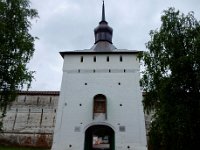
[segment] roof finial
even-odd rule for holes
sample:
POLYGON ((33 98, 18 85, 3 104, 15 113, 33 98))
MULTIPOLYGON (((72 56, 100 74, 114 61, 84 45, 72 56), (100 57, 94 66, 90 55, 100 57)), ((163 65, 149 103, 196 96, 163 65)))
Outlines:
POLYGON ((105 11, 104 0, 103 0, 102 13, 102 20, 100 21, 106 21, 105 18, 105 11))
POLYGON ((105 18, 105 9, 104 0, 101 1, 103 2, 102 9, 102 19, 99 23, 99 24, 94 30, 95 39, 95 43, 93 47, 90 49, 93 49, 95 51, 104 51, 106 50, 111 51, 115 49, 116 49, 114 45, 112 45, 112 41, 113 29, 110 27, 109 27, 108 23, 105 18))

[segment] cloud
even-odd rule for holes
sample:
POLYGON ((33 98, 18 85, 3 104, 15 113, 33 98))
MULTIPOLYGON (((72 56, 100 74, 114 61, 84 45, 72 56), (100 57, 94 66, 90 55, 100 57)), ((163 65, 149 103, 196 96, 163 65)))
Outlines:
MULTIPOLYGON (((94 40, 94 35, 93 30, 98 24, 101 18, 101 10, 102 0, 31 0, 32 4, 31 7, 37 9, 40 17, 37 21, 33 20, 33 24, 31 33, 40 38, 35 43, 36 50, 34 56, 29 65, 29 68, 36 71, 35 78, 37 79, 32 84, 32 90, 59 90, 60 88, 62 73, 62 65, 63 61, 61 56, 59 54, 60 51, 75 50, 87 49, 93 46, 94 40)), ((149 31, 158 28, 160 25, 160 17, 164 9, 171 7, 174 7, 184 13, 191 11, 195 11, 195 17, 200 20, 199 0, 167 0, 163 1, 159 0, 118 0, 105 1, 106 5, 106 18, 110 26, 114 29, 113 42, 116 47, 122 49, 120 48, 139 50, 146 50, 145 44, 149 39, 149 31)))

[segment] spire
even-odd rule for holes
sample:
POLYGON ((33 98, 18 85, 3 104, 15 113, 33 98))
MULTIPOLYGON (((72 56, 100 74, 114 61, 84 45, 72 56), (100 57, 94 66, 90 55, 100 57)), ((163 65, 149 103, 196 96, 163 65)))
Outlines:
POLYGON ((102 20, 100 21, 106 21, 105 18, 105 11, 104 0, 103 0, 102 13, 102 20))
POLYGON ((108 22, 105 19, 105 7, 104 2, 103 0, 102 11, 102 20, 100 21, 98 26, 94 29, 95 39, 95 44, 99 43, 100 42, 106 42, 112 44, 112 38, 113 30, 110 26, 109 28, 108 22))

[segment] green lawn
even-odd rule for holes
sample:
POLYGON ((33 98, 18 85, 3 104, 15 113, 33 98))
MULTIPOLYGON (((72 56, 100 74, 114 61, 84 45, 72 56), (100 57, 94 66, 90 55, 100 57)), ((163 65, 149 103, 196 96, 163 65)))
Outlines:
POLYGON ((29 148, 15 147, 8 147, 0 146, 0 150, 49 150, 49 149, 35 148, 29 148))

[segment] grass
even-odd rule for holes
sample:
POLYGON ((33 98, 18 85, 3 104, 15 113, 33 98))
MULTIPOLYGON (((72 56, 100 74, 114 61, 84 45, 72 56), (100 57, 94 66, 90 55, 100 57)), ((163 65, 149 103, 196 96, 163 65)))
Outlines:
POLYGON ((49 150, 49 149, 35 148, 19 147, 10 147, 4 146, 0 146, 0 150, 49 150))

